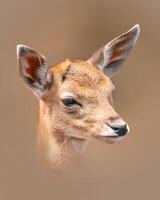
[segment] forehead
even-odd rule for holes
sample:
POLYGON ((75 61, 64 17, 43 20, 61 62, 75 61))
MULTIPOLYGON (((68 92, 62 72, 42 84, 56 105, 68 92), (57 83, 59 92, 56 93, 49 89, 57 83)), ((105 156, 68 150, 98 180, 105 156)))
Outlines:
POLYGON ((75 61, 66 60, 66 61, 61 63, 58 65, 53 67, 51 70, 54 74, 54 76, 57 81, 61 86, 61 90, 70 90, 82 96, 85 91, 85 97, 87 93, 92 96, 96 95, 96 92, 104 92, 106 93, 111 91, 113 87, 113 85, 109 78, 106 76, 95 67, 91 65, 84 61, 75 61))

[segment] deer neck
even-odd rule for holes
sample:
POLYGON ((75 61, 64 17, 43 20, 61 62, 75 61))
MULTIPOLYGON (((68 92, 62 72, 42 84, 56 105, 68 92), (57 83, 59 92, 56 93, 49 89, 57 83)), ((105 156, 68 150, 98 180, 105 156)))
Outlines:
POLYGON ((48 121, 46 117, 46 111, 43 102, 41 102, 40 105, 40 113, 38 129, 38 136, 37 141, 38 139, 38 146, 40 150, 40 151, 47 162, 51 163, 57 168, 63 168, 63 164, 64 165, 77 157, 77 153, 79 155, 81 155, 85 148, 87 147, 88 141, 71 137, 68 137, 66 133, 64 131, 54 128, 50 128, 49 122, 48 121))

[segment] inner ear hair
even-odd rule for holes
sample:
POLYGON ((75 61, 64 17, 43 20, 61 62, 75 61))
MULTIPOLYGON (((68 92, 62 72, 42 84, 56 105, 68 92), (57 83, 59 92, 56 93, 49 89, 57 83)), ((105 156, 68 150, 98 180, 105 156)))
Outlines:
POLYGON ((138 24, 134 26, 130 29, 130 30, 124 33, 112 40, 93 54, 90 59, 87 60, 87 62, 93 65, 101 70, 105 74, 110 77, 116 72, 118 71, 128 56, 131 51, 131 50, 137 41, 138 38, 140 33, 140 28, 138 24))
POLYGON ((53 75, 49 70, 49 68, 47 64, 45 56, 44 56, 38 52, 37 52, 31 48, 24 45, 18 45, 17 48, 17 57, 19 68, 19 73, 21 78, 29 89, 30 89, 35 93, 39 95, 45 94, 44 93, 45 90, 46 92, 48 88, 49 89, 53 80, 53 75))

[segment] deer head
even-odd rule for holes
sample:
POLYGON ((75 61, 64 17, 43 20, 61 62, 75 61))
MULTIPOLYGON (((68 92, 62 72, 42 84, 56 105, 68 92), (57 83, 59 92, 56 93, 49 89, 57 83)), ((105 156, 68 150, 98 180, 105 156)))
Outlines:
POLYGON ((127 32, 114 39, 95 52, 87 61, 75 60, 67 60, 53 67, 49 68, 46 59, 43 55, 28 47, 23 45, 18 45, 17 50, 19 70, 20 76, 26 85, 37 97, 39 101, 39 107, 40 111, 39 118, 39 143, 43 144, 47 153, 49 159, 53 159, 57 163, 58 163, 57 159, 62 160, 64 154, 67 158, 71 152, 76 154, 81 152, 92 137, 108 142, 114 142, 124 137, 128 133, 129 129, 127 124, 114 109, 112 94, 115 88, 110 78, 114 73, 118 71, 129 54, 132 48, 135 44, 138 38, 140 31, 139 25, 136 25, 127 32))

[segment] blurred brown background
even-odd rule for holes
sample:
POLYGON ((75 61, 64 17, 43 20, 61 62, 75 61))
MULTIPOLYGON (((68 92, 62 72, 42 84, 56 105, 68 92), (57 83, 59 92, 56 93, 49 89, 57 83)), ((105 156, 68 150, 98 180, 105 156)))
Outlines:
POLYGON ((66 1, 54 0, 48 0, 44 1, 40 0, 20 0, 6 1, 0 0, 0 53, 1 57, 0 90, 1 95, 0 102, 0 200, 54 199, 101 200, 107 199, 114 200, 160 199, 159 189, 160 183, 160 142, 159 119, 160 111, 159 107, 160 99, 160 55, 159 57, 160 47, 159 41, 160 33, 160 14, 159 10, 160 6, 160 2, 156 0, 149 1, 143 0, 84 0, 78 1, 70 0, 66 1), (55 64, 66 58, 83 59, 87 59, 95 49, 127 30, 136 23, 139 23, 141 27, 141 35, 137 44, 120 72, 114 78, 114 82, 116 86, 115 104, 118 111, 129 124, 131 129, 131 134, 124 140, 119 143, 112 145, 93 142, 81 162, 68 171, 65 175, 58 176, 50 174, 47 169, 43 167, 36 157, 36 147, 37 99, 24 86, 19 79, 16 61, 16 45, 20 43, 27 45, 38 50, 48 57, 48 64, 55 64))

